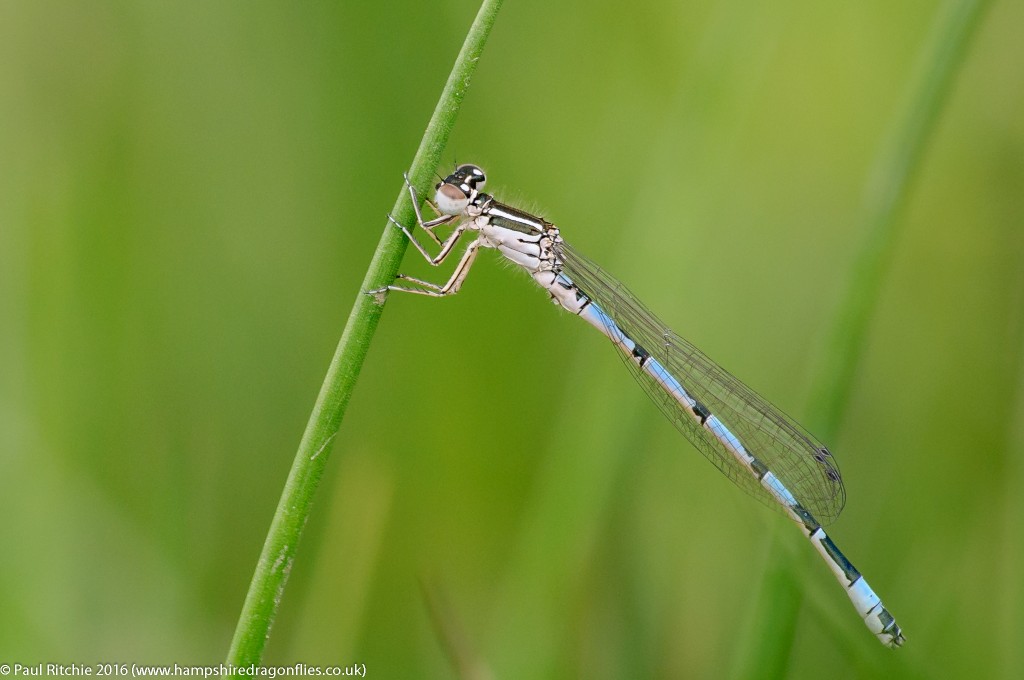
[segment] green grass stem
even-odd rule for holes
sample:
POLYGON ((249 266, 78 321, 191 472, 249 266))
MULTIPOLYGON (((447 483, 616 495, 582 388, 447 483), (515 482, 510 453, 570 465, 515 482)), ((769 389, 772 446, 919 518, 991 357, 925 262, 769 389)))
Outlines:
MULTIPOLYGON (((360 288, 301 440, 250 584, 225 663, 237 666, 259 664, 296 554, 301 532, 312 510, 313 500, 329 456, 331 442, 337 433, 383 309, 383 301, 365 293, 389 284, 394 279, 407 245, 405 238, 391 224, 387 224, 360 288)), ((484 0, 471 27, 424 134, 409 171, 410 182, 421 190, 425 188, 438 164, 501 4, 501 0, 484 0)), ((403 184, 392 211, 396 219, 410 225, 414 217, 412 203, 403 184)))

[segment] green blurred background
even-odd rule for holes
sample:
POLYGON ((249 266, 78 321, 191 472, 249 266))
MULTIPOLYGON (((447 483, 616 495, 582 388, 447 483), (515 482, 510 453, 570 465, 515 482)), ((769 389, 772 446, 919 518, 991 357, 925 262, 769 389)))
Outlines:
MULTIPOLYGON (((478 5, 442 0, 431 2, 2 3, 0 22, 0 662, 216 663, 224 658, 257 556, 314 398, 400 183, 478 5)), ((546 296, 489 253, 454 300, 392 296, 332 454, 266 653, 269 664, 366 664, 369 678, 454 677, 446 643, 505 678, 726 677, 752 638, 751 618, 781 519, 732 487, 650 405, 598 333, 546 304, 546 296)), ((907 99, 940 2, 509 2, 501 12, 445 157, 485 166, 493 193, 556 221, 568 239, 623 280, 674 328, 799 420, 809 412, 808 393, 863 233, 868 176, 907 99)), ((899 653, 878 646, 797 530, 780 531, 792 574, 806 588, 788 666, 790 677, 1018 677, 1024 657, 1024 316, 1024 2, 993 2, 962 65, 907 203, 851 402, 835 442, 850 500, 830 532, 881 595, 910 638, 899 653)), ((446 277, 409 255, 402 270, 435 279, 446 277)))

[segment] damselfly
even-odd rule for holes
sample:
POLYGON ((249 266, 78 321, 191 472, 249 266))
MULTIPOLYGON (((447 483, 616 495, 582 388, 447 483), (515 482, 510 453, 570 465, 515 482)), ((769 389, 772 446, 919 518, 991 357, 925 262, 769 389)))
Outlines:
POLYGON ((691 443, 740 488, 781 511, 798 524, 847 593, 866 625, 885 645, 894 648, 905 642, 900 627, 862 576, 825 533, 817 518, 827 523, 835 520, 844 506, 845 492, 838 466, 828 449, 808 432, 663 324, 618 281, 564 242, 556 226, 539 217, 501 203, 482 191, 486 180, 482 168, 463 163, 437 185, 434 201, 427 201, 438 217, 424 221, 417 192, 406 179, 419 225, 441 249, 432 257, 407 228, 388 216, 432 266, 444 262, 466 231, 475 234, 449 280, 442 285, 399 274, 413 286, 392 285, 370 293, 377 294, 392 290, 442 297, 458 293, 480 248, 493 248, 528 272, 558 305, 588 322, 611 340, 633 375, 654 402, 691 443), (433 233, 436 226, 455 224, 452 233, 443 241, 433 233))

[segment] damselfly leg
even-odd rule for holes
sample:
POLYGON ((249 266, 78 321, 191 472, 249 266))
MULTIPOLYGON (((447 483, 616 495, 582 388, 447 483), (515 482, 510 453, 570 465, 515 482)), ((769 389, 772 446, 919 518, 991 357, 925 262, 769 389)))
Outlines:
MULTIPOLYGON (((413 205, 417 223, 441 248, 437 256, 432 256, 407 227, 396 220, 391 214, 387 215, 389 221, 401 230, 429 264, 436 267, 447 259, 472 221, 471 219, 464 219, 456 225, 451 234, 442 242, 434 233, 433 228, 458 220, 460 215, 444 214, 432 200, 424 200, 439 217, 429 220, 424 220, 420 206, 420 199, 406 172, 403 176, 413 205)), ((434 297, 443 297, 457 293, 465 279, 474 261, 480 245, 479 240, 475 240, 467 248, 449 280, 443 285, 399 273, 396 278, 416 284, 422 288, 393 285, 367 292, 371 294, 378 294, 387 291, 396 291, 407 292, 434 297)))

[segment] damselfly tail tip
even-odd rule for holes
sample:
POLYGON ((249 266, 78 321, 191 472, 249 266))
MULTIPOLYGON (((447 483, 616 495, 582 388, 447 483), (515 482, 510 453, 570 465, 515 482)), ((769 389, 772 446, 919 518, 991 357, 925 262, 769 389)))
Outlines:
POLYGON ((901 628, 893 622, 892 627, 878 635, 884 644, 891 649, 895 649, 899 648, 905 643, 906 639, 902 632, 901 628))

